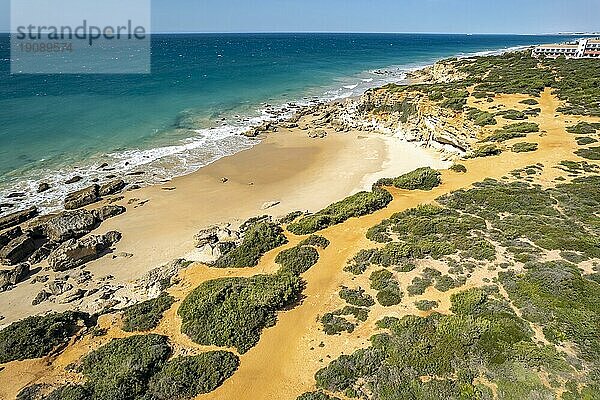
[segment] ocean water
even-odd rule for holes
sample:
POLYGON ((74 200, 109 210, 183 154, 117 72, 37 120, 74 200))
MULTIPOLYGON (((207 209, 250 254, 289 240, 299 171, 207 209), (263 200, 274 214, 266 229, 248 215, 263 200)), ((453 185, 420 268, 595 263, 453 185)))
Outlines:
POLYGON ((239 135, 249 127, 273 116, 268 113, 269 107, 284 107, 289 104, 305 104, 314 99, 332 99, 358 95, 369 88, 393 81, 402 81, 407 71, 433 62, 444 57, 468 55, 536 44, 565 41, 559 36, 373 34, 179 34, 175 35, 154 35, 152 39, 152 73, 148 75, 10 75, 9 36, 0 34, 0 203, 14 202, 6 197, 13 192, 26 192, 27 196, 17 207, 34 204, 47 211, 57 208, 66 192, 88 185, 94 179, 143 171, 144 175, 131 176, 127 180, 154 183, 190 172, 217 159, 253 145, 256 141, 239 135), (79 184, 64 186, 63 180, 76 174, 85 177, 79 184), (42 194, 35 194, 39 182, 50 182, 52 189, 42 194), (109 163, 107 170, 99 170, 100 163, 109 163))

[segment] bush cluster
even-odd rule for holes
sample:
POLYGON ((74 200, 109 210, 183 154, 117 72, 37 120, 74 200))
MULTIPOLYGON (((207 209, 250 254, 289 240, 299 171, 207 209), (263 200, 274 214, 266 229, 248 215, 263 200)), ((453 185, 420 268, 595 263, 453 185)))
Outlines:
POLYGON ((495 144, 487 144, 476 148, 470 152, 466 158, 479 158, 499 155, 503 151, 495 144))
POLYGON ((423 167, 398 177, 394 178, 388 178, 380 179, 375 185, 376 187, 381 186, 393 186, 397 188, 409 190, 431 190, 441 184, 441 173, 428 167, 423 167))
POLYGON ((22 360, 42 357, 49 354, 58 347, 66 345, 70 339, 87 324, 91 323, 89 315, 83 313, 69 312, 55 313, 43 316, 32 316, 11 324, 0 332, 0 364, 16 360, 22 360))
POLYGON ((516 143, 511 147, 511 151, 517 153, 529 152, 536 151, 539 147, 537 143, 521 142, 517 143, 516 143))
POLYGON ((226 268, 236 268, 251 267, 257 265, 262 255, 269 251, 287 243, 287 238, 283 235, 283 231, 281 227, 271 222, 258 222, 249 226, 244 229, 245 231, 242 242, 239 246, 235 247, 221 256, 214 264, 215 267, 226 268))
POLYGON ((393 276, 393 275, 390 271, 382 269, 382 270, 375 271, 370 275, 371 288, 379 291, 376 297, 378 302, 384 307, 388 307, 399 304, 402 300, 403 294, 397 281, 393 276))
POLYGON ((339 202, 332 204, 326 208, 312 215, 301 218, 300 220, 288 225, 287 229, 291 232, 298 235, 311 234, 328 227, 334 225, 341 223, 353 217, 357 217, 370 214, 387 206, 393 199, 390 193, 383 189, 379 188, 374 188, 372 192, 360 192, 345 199, 339 202))
POLYGON ((184 300, 179 308, 178 313, 182 319, 182 331, 198 344, 207 345, 234 347, 241 353, 245 353, 257 343, 263 329, 274 325, 276 321, 276 312, 295 303, 302 291, 303 285, 299 277, 288 273, 280 273, 273 275, 258 275, 247 278, 223 278, 204 282, 190 293, 184 300))
POLYGON ((343 286, 338 295, 349 304, 360 307, 370 307, 375 304, 374 299, 368 294, 366 294, 364 289, 360 288, 355 289, 351 289, 343 286))
POLYGON ((294 275, 299 275, 305 272, 318 262, 319 255, 315 247, 299 245, 281 252, 275 257, 275 262, 281 265, 281 272, 288 272, 294 275))
POLYGON ((172 305, 175 299, 171 296, 165 293, 161 293, 159 297, 130 306, 123 311, 123 330, 128 332, 141 331, 149 331, 157 327, 164 314, 172 305))

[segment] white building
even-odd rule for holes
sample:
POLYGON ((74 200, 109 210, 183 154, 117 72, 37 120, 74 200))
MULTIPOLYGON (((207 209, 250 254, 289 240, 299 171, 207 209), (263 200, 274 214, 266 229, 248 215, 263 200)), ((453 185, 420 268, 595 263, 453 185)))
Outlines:
POLYGON ((573 43, 560 44, 542 45, 534 48, 532 54, 535 57, 556 58, 563 56, 569 59, 592 58, 600 58, 600 38, 593 39, 581 39, 573 43))

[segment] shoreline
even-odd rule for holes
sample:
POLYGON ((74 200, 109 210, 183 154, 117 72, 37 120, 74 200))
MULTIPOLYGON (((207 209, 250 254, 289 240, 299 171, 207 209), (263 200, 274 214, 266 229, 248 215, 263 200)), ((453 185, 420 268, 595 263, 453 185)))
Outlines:
MULTIPOLYGON (((145 187, 166 184, 172 180, 191 174, 221 159, 249 149, 256 145, 243 134, 267 123, 281 124, 293 118, 295 113, 303 113, 316 107, 360 98, 367 90, 391 83, 408 85, 421 82, 419 74, 430 69, 438 62, 450 58, 468 58, 472 57, 498 55, 531 47, 531 45, 521 45, 492 50, 486 50, 469 53, 458 53, 451 56, 436 58, 426 63, 399 65, 394 64, 379 68, 364 70, 356 75, 367 73, 380 78, 373 81, 360 80, 368 86, 357 93, 340 93, 331 97, 330 89, 317 96, 307 96, 276 105, 265 103, 254 112, 258 115, 242 115, 236 123, 195 130, 198 134, 203 133, 217 132, 217 136, 209 141, 211 146, 223 140, 236 148, 219 154, 212 154, 207 161, 197 162, 192 154, 188 155, 184 163, 177 157, 185 151, 175 151, 175 148, 185 148, 201 138, 192 136, 173 145, 154 147, 143 149, 128 149, 121 153, 94 154, 89 161, 77 167, 62 167, 41 179, 32 179, 27 175, 6 188, 0 189, 0 217, 36 204, 44 215, 63 210, 62 200, 70 193, 82 189, 96 182, 110 179, 122 169, 125 179, 129 178, 131 185, 145 187), (155 157, 152 153, 161 151, 172 154, 157 155, 152 161, 138 164, 122 156, 129 153, 139 153, 136 157, 141 159, 155 157), (65 184, 64 179, 68 176, 73 177, 81 176, 83 180, 74 184, 65 184), (48 192, 36 193, 38 186, 43 183, 49 183, 51 188, 48 192), (10 199, 9 195, 22 192, 27 196, 10 199), (108 160, 110 165, 107 169, 100 167, 108 160), (223 136, 223 129, 231 131, 223 136), (1 207, 10 203, 11 207, 1 207), (244 121, 242 125, 237 124, 244 121)), ((338 91, 350 90, 345 86, 337 87, 338 91)))
MULTIPOLYGON (((325 138, 310 138, 305 131, 298 129, 283 129, 278 132, 266 135, 261 142, 251 148, 219 160, 195 172, 172 180, 162 185, 154 185, 123 193, 124 198, 113 204, 127 207, 127 212, 106 221, 90 234, 103 234, 112 230, 120 231, 124 236, 111 253, 86 264, 85 269, 91 272, 94 280, 108 280, 112 286, 120 287, 114 297, 128 299, 117 308, 144 300, 132 287, 133 283, 151 270, 181 258, 191 261, 200 261, 199 255, 194 243, 194 235, 207 226, 229 224, 236 227, 248 218, 260 215, 283 216, 293 211, 315 211, 356 192, 369 189, 379 178, 400 175, 420 167, 446 168, 449 164, 441 159, 437 151, 380 134, 356 131, 345 133, 329 131, 325 138), (265 209, 264 204, 275 202, 279 204, 265 209)), ((90 299, 68 304, 45 302, 35 306, 30 304, 45 284, 24 282, 13 289, 0 295, 3 319, 0 323, 4 326, 22 318, 51 311, 64 311, 76 307, 85 311, 90 299)), ((42 271, 51 280, 64 274, 42 271)), ((48 265, 44 261, 40 266, 44 268, 48 265)))

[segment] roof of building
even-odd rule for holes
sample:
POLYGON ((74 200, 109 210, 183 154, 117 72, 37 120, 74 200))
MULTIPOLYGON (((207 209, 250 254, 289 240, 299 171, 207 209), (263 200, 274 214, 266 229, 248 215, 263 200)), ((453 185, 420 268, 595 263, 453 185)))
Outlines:
POLYGON ((542 48, 561 49, 577 49, 578 47, 578 45, 542 45, 537 47, 538 48, 542 48))

